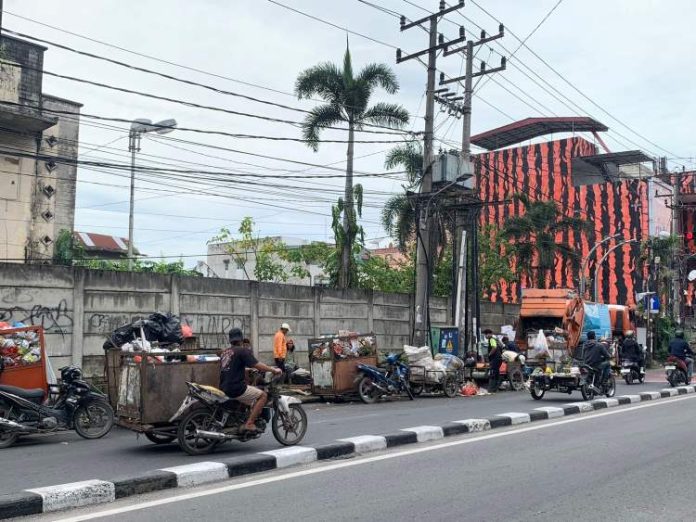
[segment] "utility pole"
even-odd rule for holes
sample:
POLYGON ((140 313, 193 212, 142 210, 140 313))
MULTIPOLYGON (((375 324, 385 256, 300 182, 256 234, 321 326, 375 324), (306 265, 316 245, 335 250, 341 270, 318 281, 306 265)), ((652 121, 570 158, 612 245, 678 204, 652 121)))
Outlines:
MULTIPOLYGON (((428 54, 425 125, 423 155, 423 175, 420 187, 420 195, 427 195, 432 192, 432 169, 434 161, 433 149, 435 88, 437 51, 464 40, 462 38, 446 43, 441 35, 438 39, 437 29, 440 18, 451 12, 463 8, 465 2, 461 0, 456 6, 446 7, 445 0, 440 0, 439 11, 421 19, 407 23, 405 16, 401 16, 400 25, 401 32, 428 23, 429 44, 427 49, 406 56, 402 55, 401 49, 397 49, 396 54, 397 64, 428 54)), ((417 238, 416 292, 414 322, 414 343, 420 346, 429 344, 429 298, 431 287, 434 252, 432 241, 432 217, 428 204, 424 209, 419 198, 416 227, 417 238)))
MULTIPOLYGON (((500 38, 504 37, 504 25, 500 23, 498 34, 489 36, 482 30, 479 40, 466 40, 465 46, 453 49, 445 48, 443 55, 447 56, 457 53, 463 52, 466 60, 465 75, 461 77, 446 79, 444 73, 441 73, 440 86, 464 80, 464 97, 460 111, 463 116, 461 159, 462 174, 474 174, 474 168, 471 159, 471 132, 473 85, 473 78, 499 72, 506 69, 506 58, 502 56, 500 66, 492 69, 486 69, 486 63, 482 61, 480 71, 473 73, 474 49, 479 46, 500 38)), ((471 348, 470 344, 478 347, 480 323, 480 303, 478 254, 479 256, 478 237, 478 220, 480 205, 475 203, 463 210, 467 217, 466 221, 470 227, 469 234, 469 250, 471 254, 470 273, 471 281, 470 290, 464 297, 464 306, 459 307, 459 317, 455 318, 455 325, 465 328, 463 333, 460 329, 460 340, 467 351, 471 348)), ((458 239, 463 236, 465 221, 459 214, 456 220, 455 238, 458 239)), ((467 287, 455 280, 454 289, 467 287)), ((460 269, 456 272, 458 277, 463 273, 460 269)), ((458 259, 457 252, 454 252, 453 259, 458 259)), ((465 38, 465 34, 461 30, 460 37, 465 38)), ((468 277, 465 271, 461 277, 468 277)), ((450 102, 457 98, 449 98, 450 102)))
POLYGON ((128 270, 132 271, 134 263, 134 250, 133 246, 134 240, 134 209, 135 187, 136 154, 140 149, 141 133, 135 129, 131 129, 129 135, 129 152, 131 152, 131 167, 130 190, 129 221, 128 250, 128 270))
MULTIPOLYGON (((679 326, 682 322, 681 311, 681 303, 683 296, 682 288, 683 276, 682 256, 680 254, 681 249, 674 243, 672 248, 673 282, 673 316, 679 326)), ((680 187, 683 177, 683 171, 681 176, 678 174, 671 177, 673 182, 672 184, 673 192, 672 210, 673 214, 672 219, 672 236, 676 237, 683 241, 682 213, 682 208, 680 200, 680 187)), ((666 158, 662 158, 662 174, 667 174, 666 158)))

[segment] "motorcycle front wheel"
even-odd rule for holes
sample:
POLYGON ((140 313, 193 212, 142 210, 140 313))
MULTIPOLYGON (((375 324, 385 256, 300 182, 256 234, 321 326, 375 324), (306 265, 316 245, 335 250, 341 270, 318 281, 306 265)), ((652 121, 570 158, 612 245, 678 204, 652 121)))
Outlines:
POLYGON ((533 399, 536 400, 540 400, 544 397, 545 393, 545 390, 540 384, 533 382, 531 386, 530 387, 530 393, 533 399))
POLYGON ((308 421, 306 413, 301 404, 289 404, 289 414, 276 410, 271 422, 272 432, 277 441, 284 446, 290 446, 295 445, 301 442, 305 435, 308 427, 308 421))
POLYGON ((616 383, 615 376, 611 375, 606 385, 605 386, 605 395, 607 398, 611 398, 615 396, 616 390, 616 383))
POLYGON ((211 428, 215 421, 213 413, 205 408, 197 408, 186 414, 179 424, 177 432, 178 443, 183 450, 190 455, 200 455, 207 454, 213 451, 220 441, 213 439, 205 438, 197 434, 198 430, 204 430, 217 431, 211 428))
POLYGON ((114 422, 114 413, 112 407, 106 401, 96 400, 80 405, 75 411, 73 419, 75 431, 82 437, 86 439, 98 439, 109 433, 113 426, 114 422))
POLYGON ((595 399, 595 393, 594 389, 591 388, 590 384, 583 384, 580 390, 584 401, 591 400, 595 399))
POLYGON ((358 393, 362 401, 366 404, 372 404, 376 403, 379 399, 381 394, 375 385, 370 377, 365 376, 359 381, 358 388, 358 393))

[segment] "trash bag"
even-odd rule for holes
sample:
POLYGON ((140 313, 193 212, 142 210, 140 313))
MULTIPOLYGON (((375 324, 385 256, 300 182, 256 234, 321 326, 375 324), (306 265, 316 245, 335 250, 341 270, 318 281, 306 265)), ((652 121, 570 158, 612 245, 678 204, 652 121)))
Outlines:
POLYGON ((548 347, 548 343, 543 331, 544 330, 540 330, 535 340, 534 345, 534 356, 538 358, 545 357, 549 357, 550 353, 548 347))
POLYGON ((131 323, 120 327, 113 331, 109 339, 104 343, 103 348, 107 350, 115 347, 119 348, 123 345, 134 340, 139 333, 136 333, 136 330, 131 323))
POLYGON ((184 338, 180 318, 171 314, 164 315, 158 312, 150 315, 146 323, 147 328, 145 332, 148 340, 155 340, 163 344, 176 343, 182 344, 184 338))

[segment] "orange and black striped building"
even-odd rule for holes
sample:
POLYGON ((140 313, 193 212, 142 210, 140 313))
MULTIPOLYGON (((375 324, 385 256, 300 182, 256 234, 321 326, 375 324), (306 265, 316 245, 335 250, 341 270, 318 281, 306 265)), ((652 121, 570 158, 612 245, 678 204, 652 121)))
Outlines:
MULTIPOLYGON (((557 241, 567 243, 579 253, 577 261, 558 258, 553 275, 546 283, 548 288, 579 288, 580 264, 595 244, 608 236, 620 233, 620 238, 638 240, 618 248, 609 255, 602 267, 595 266, 609 248, 616 244, 612 241, 598 247, 588 264, 587 276, 593 280, 596 273, 600 279, 600 303, 633 304, 636 292, 644 291, 646 278, 639 262, 640 243, 654 233, 655 220, 669 211, 664 201, 655 199, 652 180, 632 178, 575 187, 573 180, 573 158, 597 155, 597 146, 586 139, 575 136, 557 140, 485 152, 476 156, 477 190, 482 201, 490 203, 483 207, 480 219, 480 225, 492 224, 500 229, 510 216, 518 215, 523 212, 521 203, 510 200, 515 193, 524 193, 534 200, 554 200, 565 215, 580 217, 594 224, 594 231, 590 234, 567 231, 558 234, 557 241)), ((525 277, 519 283, 503 284, 500 293, 492 291, 488 294, 493 301, 516 302, 521 294, 521 288, 535 286, 525 277)), ((696 216, 695 212, 690 214, 692 221, 696 216)))

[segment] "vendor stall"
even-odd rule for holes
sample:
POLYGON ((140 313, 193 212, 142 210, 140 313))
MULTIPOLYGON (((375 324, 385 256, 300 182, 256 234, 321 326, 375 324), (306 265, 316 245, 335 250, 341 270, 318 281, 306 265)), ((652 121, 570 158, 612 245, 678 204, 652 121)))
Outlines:
POLYGON ((356 393, 357 364, 377 366, 377 347, 375 334, 352 334, 337 336, 327 336, 308 340, 310 368, 313 385, 312 391, 315 395, 332 396, 348 395, 356 393))

